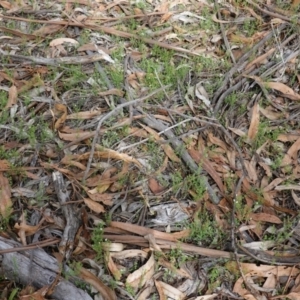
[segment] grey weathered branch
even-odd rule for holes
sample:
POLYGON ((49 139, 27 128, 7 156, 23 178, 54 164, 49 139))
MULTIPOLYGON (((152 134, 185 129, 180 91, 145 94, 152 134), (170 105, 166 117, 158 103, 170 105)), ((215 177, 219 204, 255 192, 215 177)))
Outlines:
MULTIPOLYGON (((1 265, 2 273, 6 278, 25 285, 31 284, 37 288, 41 288, 45 286, 50 286, 59 272, 59 265, 56 259, 48 254, 42 249, 36 249, 27 251, 7 253, 2 255, 2 263, 1 265), (34 251, 34 254, 31 258, 30 251, 34 251)), ((55 285, 53 295, 52 293, 51 298, 59 300, 63 299, 66 300, 93 300, 84 290, 78 288, 71 282, 61 277, 60 278, 58 284, 55 285)), ((17 242, 0 237, 0 250, 8 249, 23 246, 17 242)), ((66 272, 70 272, 72 270, 66 267, 66 272)))

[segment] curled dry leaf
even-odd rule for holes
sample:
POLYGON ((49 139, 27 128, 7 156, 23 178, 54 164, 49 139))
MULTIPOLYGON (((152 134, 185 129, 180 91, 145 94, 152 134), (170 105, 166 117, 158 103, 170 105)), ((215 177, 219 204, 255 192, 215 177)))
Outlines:
POLYGON ((210 294, 212 295, 208 295, 200 296, 194 299, 195 300, 210 300, 217 299, 215 298, 219 295, 217 294, 210 294))
POLYGON ((155 281, 156 286, 158 290, 160 297, 160 299, 168 299, 169 297, 175 300, 182 300, 186 298, 186 295, 174 287, 161 281, 155 281))
POLYGON ((106 264, 113 276, 115 280, 119 281, 120 280, 122 276, 121 272, 118 268, 116 264, 114 262, 111 255, 109 253, 105 256, 106 262, 106 264))
POLYGON ((111 254, 113 258, 121 260, 124 259, 128 258, 141 257, 145 259, 148 257, 148 253, 146 251, 135 249, 129 249, 131 250, 126 250, 119 252, 113 253, 111 254))
POLYGON ((95 289, 99 291, 104 300, 117 300, 117 298, 114 291, 107 286, 97 277, 86 269, 84 268, 80 268, 80 277, 86 282, 92 285, 95 289))
POLYGON ((17 105, 17 98, 18 94, 17 87, 14 85, 9 88, 9 98, 7 103, 5 107, 5 109, 7 109, 15 105, 16 103, 17 105))
POLYGON ((126 280, 126 284, 130 285, 135 291, 139 288, 143 287, 147 281, 151 279, 155 272, 155 265, 154 254, 152 253, 147 263, 140 268, 129 275, 126 280))
MULTIPOLYGON (((124 249, 124 244, 122 243, 115 243, 107 242, 103 242, 102 245, 104 250, 109 252, 116 252, 118 253, 124 249)), ((114 257, 112 253, 111 254, 111 256, 114 257)))
POLYGON ((55 39, 50 42, 50 46, 53 47, 60 45, 64 43, 67 43, 77 45, 75 46, 79 45, 79 42, 71 38, 58 38, 56 39, 55 39))
POLYGON ((62 127, 65 122, 67 115, 67 107, 65 105, 57 103, 54 107, 56 112, 62 115, 56 120, 54 128, 56 129, 60 129, 58 128, 62 127))

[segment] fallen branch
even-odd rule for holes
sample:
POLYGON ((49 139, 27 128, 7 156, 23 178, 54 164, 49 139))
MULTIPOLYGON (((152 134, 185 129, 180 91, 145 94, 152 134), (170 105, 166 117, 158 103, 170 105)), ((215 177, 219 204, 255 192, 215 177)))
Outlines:
MULTIPOLYGON (((3 254, 2 265, 2 271, 5 277, 13 281, 26 285, 30 284, 37 288, 41 288, 52 284, 60 271, 59 265, 56 259, 48 254, 42 249, 34 249, 20 252, 16 252, 3 254), (31 259, 30 251, 34 251, 34 254, 31 259)), ((63 299, 66 300, 93 300, 84 290, 78 288, 71 282, 59 276, 59 284, 55 285, 52 293, 51 298, 59 300, 63 299)), ((10 249, 16 247, 22 247, 22 245, 16 242, 0 237, 0 251, 10 249)), ((67 266, 65 271, 71 274, 71 270, 67 266)))

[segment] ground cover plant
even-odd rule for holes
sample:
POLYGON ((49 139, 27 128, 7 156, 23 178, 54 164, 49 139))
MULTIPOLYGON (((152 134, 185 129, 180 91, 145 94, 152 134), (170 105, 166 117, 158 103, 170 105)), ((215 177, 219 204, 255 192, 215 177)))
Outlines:
POLYGON ((0 225, 1 299, 280 299, 299 299, 299 245, 300 233, 298 210, 300 200, 298 152, 300 148, 299 1, 217 1, 201 0, 155 1, 104 1, 84 0, 24 1, 0 1, 0 225))

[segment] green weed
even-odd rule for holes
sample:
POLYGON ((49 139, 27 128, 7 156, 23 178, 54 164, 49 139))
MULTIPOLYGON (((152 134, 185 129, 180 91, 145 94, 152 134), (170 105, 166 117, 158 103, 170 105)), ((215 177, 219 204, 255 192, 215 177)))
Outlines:
POLYGON ((104 238, 103 237, 103 233, 104 225, 103 223, 99 223, 93 231, 92 234, 91 238, 92 242, 92 247, 93 249, 96 253, 96 258, 97 260, 101 260, 105 257, 104 256, 103 242, 106 242, 104 238))

